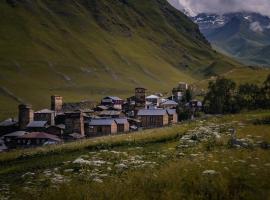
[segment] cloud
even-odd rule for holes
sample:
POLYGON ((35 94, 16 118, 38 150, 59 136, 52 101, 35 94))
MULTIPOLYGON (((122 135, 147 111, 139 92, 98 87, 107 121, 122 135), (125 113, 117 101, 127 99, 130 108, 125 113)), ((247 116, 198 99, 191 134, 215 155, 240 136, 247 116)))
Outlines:
POLYGON ((261 14, 270 16, 270 0, 168 0, 172 5, 181 10, 184 8, 192 14, 194 15, 200 13, 204 12, 211 13, 219 13, 221 14, 231 12, 245 11, 252 12, 256 12, 261 13, 261 14))

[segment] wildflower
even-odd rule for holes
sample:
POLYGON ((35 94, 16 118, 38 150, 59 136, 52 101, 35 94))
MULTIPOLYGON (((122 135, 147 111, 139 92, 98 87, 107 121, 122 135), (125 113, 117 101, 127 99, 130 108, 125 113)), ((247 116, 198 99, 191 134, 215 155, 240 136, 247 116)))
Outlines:
POLYGON ((204 170, 202 174, 205 175, 215 175, 219 173, 214 170, 205 170, 205 172, 204 170))
POLYGON ((121 169, 127 169, 128 167, 128 166, 122 163, 120 164, 115 165, 116 168, 121 169))
POLYGON ((250 167, 254 168, 258 167, 254 164, 251 164, 250 167))
POLYGON ((270 167, 270 163, 267 163, 263 166, 270 167))
POLYGON ((103 180, 99 178, 94 178, 93 181, 99 183, 103 183, 103 180))

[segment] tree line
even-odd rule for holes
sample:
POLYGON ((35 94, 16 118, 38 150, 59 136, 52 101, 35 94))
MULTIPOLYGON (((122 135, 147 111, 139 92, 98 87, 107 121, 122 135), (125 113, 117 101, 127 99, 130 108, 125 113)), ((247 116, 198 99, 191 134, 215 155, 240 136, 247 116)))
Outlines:
POLYGON ((270 74, 267 78, 262 85, 252 84, 248 83, 237 86, 235 82, 229 79, 222 77, 217 78, 217 80, 209 82, 208 91, 205 97, 203 102, 204 108, 204 113, 215 114, 220 114, 237 113, 243 110, 264 109, 270 109, 270 74))

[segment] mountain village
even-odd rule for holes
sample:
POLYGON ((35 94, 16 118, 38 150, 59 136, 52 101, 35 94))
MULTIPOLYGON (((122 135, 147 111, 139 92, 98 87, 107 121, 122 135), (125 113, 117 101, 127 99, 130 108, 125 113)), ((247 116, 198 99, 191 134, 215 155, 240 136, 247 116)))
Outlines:
MULTIPOLYGON (((18 119, 8 119, 0 123, 0 134, 1 138, 0 143, 1 151, 6 151, 12 149, 34 147, 61 143, 71 141, 108 135, 112 135, 124 133, 128 133, 146 129, 169 126, 179 122, 177 108, 182 100, 186 92, 191 87, 186 83, 180 82, 176 88, 173 88, 171 96, 166 98, 161 94, 155 94, 147 95, 147 90, 144 88, 135 88, 135 95, 124 100, 114 96, 108 96, 103 98, 99 104, 91 101, 86 101, 75 103, 64 103, 63 97, 57 95, 51 96, 51 108, 38 111, 34 111, 31 105, 25 104, 18 105, 18 119)), ((195 100, 181 105, 193 111, 202 109, 202 102, 195 100)))

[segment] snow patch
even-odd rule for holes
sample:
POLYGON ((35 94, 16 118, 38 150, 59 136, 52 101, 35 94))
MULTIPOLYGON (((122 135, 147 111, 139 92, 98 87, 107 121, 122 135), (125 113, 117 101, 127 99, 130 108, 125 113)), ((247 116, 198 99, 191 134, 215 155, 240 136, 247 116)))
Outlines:
POLYGON ((252 31, 260 33, 263 32, 263 29, 260 23, 261 22, 255 21, 257 22, 254 22, 250 24, 250 28, 252 31))

